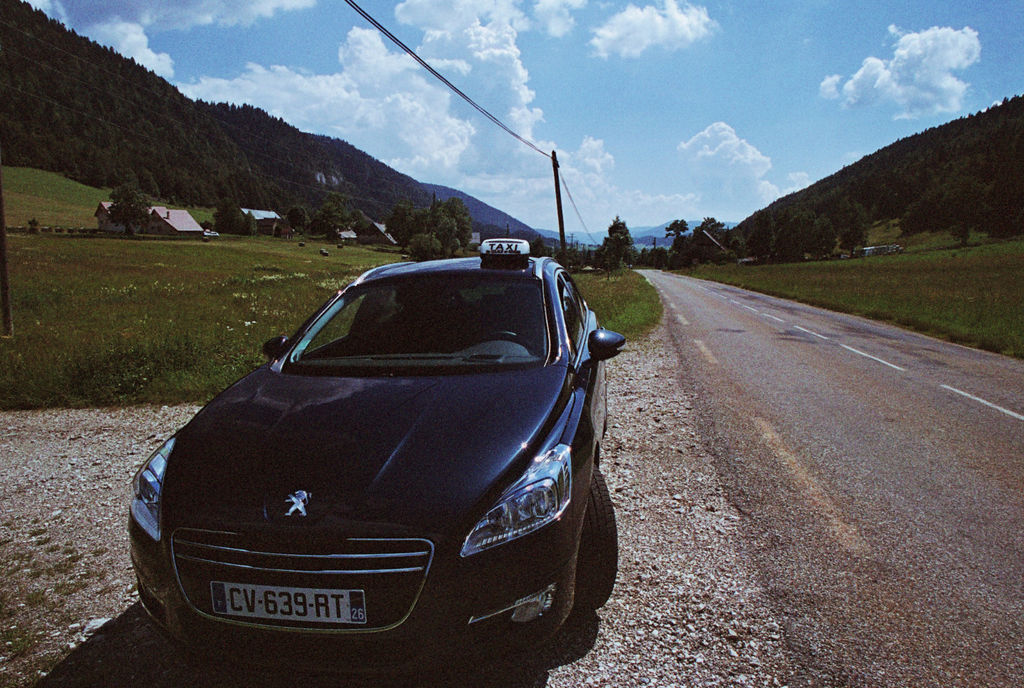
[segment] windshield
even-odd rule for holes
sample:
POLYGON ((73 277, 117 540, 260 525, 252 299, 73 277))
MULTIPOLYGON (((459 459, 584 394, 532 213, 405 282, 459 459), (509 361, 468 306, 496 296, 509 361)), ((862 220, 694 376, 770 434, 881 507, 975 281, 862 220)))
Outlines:
POLYGON ((541 363, 547 356, 548 336, 540 281, 479 274, 454 275, 446 274, 369 283, 348 289, 336 303, 302 336, 286 362, 310 372, 329 372, 342 367, 347 372, 404 374, 444 368, 473 369, 492 366, 519 366, 541 363))

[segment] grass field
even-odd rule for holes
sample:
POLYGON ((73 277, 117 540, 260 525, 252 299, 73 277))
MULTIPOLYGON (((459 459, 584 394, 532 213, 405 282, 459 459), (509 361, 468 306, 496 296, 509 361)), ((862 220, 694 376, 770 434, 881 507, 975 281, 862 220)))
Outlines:
MULTIPOLYGON (((110 199, 110 189, 99 189, 72 181, 59 174, 30 168, 9 167, 5 166, 3 172, 5 211, 6 224, 11 227, 27 227, 30 220, 35 219, 41 227, 80 228, 92 229, 98 227, 94 214, 99 203, 110 199)), ((213 209, 189 207, 189 211, 197 221, 212 220, 213 209)), ((174 205, 170 208, 182 208, 174 205)))
MULTIPOLYGON (((764 266, 703 266, 689 273, 697 277, 723 282, 832 309, 891 322, 953 341, 1013 356, 1024 358, 1024 241, 987 244, 960 249, 934 250, 852 260, 764 266)), ((924 238, 934 242, 943 240, 934 236, 924 238)))
MULTIPOLYGON (((0 408, 72 407, 205 401, 261 362, 261 343, 278 334, 290 334, 331 294, 369 267, 399 259, 399 254, 359 247, 331 248, 329 257, 319 255, 319 245, 298 246, 298 242, 259 238, 222 237, 214 242, 144 241, 60 235, 9 235, 15 337, 0 340, 0 408)), ((606 326, 633 337, 655 325, 660 317, 660 302, 648 283, 633 272, 624 272, 610 279, 582 276, 581 289, 606 326)))
POLYGON ((601 274, 578 274, 573 277, 587 300, 589 306, 598 313, 601 326, 625 335, 629 339, 637 338, 650 331, 660 321, 662 314, 662 305, 654 287, 636 272, 625 270, 609 277, 601 274))
POLYGON ((8 237, 15 337, 0 340, 0 408, 74 407, 205 400, 261 362, 260 344, 273 335, 292 332, 325 299, 368 267, 396 260, 400 256, 359 247, 332 248, 328 257, 319 256, 319 247, 265 238, 224 238, 208 243, 184 241, 141 241, 42 234, 33 236, 15 234, 8 237))

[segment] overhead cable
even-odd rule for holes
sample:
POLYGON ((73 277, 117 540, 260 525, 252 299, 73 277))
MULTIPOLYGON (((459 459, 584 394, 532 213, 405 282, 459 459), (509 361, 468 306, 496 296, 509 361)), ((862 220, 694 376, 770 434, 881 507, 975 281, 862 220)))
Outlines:
POLYGON ((438 72, 415 52, 405 44, 385 27, 364 10, 353 0, 346 0, 347 4, 417 62, 420 65, 457 95, 492 122, 525 145, 544 156, 550 158, 550 154, 544 151, 535 144, 513 130, 467 95, 438 72))
POLYGON ((567 195, 580 223, 593 244, 598 244, 593 235, 589 230, 575 202, 563 175, 559 172, 559 179, 567 195))

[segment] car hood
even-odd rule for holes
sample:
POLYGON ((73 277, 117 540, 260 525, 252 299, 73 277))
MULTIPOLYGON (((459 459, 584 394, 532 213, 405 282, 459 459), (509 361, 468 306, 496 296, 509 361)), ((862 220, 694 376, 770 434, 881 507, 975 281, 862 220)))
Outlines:
POLYGON ((209 404, 178 435, 165 480, 164 516, 170 525, 228 529, 297 528, 353 529, 372 536, 374 530, 392 534, 396 528, 435 534, 470 527, 500 488, 515 478, 561 409, 570 400, 565 367, 550 365, 527 370, 437 377, 374 378, 368 377, 341 378, 284 374, 263 367, 238 382, 209 404), (305 517, 291 507, 290 495, 302 490, 309 494, 305 517))

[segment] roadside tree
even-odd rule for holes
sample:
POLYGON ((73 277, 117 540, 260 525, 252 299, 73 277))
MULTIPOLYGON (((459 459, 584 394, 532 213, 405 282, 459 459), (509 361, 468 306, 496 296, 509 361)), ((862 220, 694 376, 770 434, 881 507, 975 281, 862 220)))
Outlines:
POLYGON ((608 272, 613 272, 621 268, 630 255, 633 242, 626 223, 617 216, 608 228, 608 235, 604 240, 600 248, 601 264, 608 272))
POLYGON ((440 241, 432 235, 424 233, 420 233, 413 236, 408 243, 408 248, 409 254, 414 260, 421 261, 437 259, 443 257, 443 248, 440 241))

